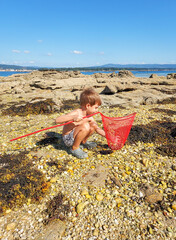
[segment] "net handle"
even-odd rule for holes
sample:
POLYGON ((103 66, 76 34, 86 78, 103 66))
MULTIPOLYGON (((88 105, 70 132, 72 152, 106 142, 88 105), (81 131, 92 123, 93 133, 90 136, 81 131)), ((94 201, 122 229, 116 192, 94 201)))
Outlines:
MULTIPOLYGON (((41 129, 37 131, 24 135, 18 137, 10 140, 10 142, 15 141, 15 140, 23 138, 37 133, 47 130, 58 127, 66 125, 74 122, 75 121, 71 121, 61 124, 52 126, 47 128, 41 129)), ((90 115, 86 115, 88 116, 83 117, 83 119, 86 118, 88 118, 92 116, 100 113, 101 114, 100 112, 97 112, 90 115)))

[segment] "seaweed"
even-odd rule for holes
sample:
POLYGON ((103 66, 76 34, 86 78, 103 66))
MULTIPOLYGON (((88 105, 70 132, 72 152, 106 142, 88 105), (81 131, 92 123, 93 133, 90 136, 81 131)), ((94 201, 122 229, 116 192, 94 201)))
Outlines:
MULTIPOLYGON (((58 111, 56 107, 57 106, 54 101, 51 100, 53 99, 47 99, 43 101, 32 102, 28 102, 24 104, 19 106, 19 102, 18 104, 14 104, 8 108, 3 110, 2 113, 2 115, 7 115, 14 116, 18 115, 19 116, 26 116, 30 114, 36 115, 41 114, 50 114, 58 111)), ((33 100, 35 100, 34 98, 33 100)))
POLYGON ((42 213, 47 216, 44 221, 44 224, 48 224, 51 221, 55 219, 60 219, 62 221, 66 220, 67 216, 67 214, 71 211, 70 207, 70 203, 66 197, 60 192, 59 192, 57 196, 55 196, 52 200, 47 203, 47 209, 42 213))
MULTIPOLYGON (((50 185, 45 178, 42 172, 35 168, 33 163, 31 158, 30 160, 27 155, 30 152, 25 151, 16 155, 14 154, 7 154, 0 156, 0 190, 1 188, 0 197, 0 214, 4 214, 7 208, 13 209, 23 205, 23 204, 28 202, 28 199, 33 202, 37 202, 41 200, 45 195, 49 189, 50 185)), ((38 161, 35 156, 33 160, 38 161)))
POLYGON ((156 148, 155 151, 160 154, 164 156, 166 156, 175 157, 176 155, 176 143, 172 143, 168 144, 165 144, 156 148))
POLYGON ((176 115, 176 111, 175 111, 168 109, 154 108, 150 109, 155 112, 163 113, 169 115, 169 116, 176 115))
POLYGON ((175 122, 169 121, 159 121, 155 120, 146 125, 138 125, 132 126, 131 130, 129 134, 127 142, 128 144, 132 144, 139 141, 146 143, 156 142, 161 143, 164 141, 172 141, 173 138, 171 136, 171 128, 172 130, 175 125, 175 122))
POLYGON ((62 102, 62 106, 60 110, 62 112, 64 112, 66 110, 72 110, 80 107, 80 104, 78 100, 65 100, 62 102))

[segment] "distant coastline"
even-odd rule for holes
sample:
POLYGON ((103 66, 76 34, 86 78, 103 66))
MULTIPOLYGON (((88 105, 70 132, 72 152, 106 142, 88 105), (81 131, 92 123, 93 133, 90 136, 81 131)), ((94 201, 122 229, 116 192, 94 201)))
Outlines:
POLYGON ((34 70, 19 69, 0 69, 0 72, 30 72, 34 70))
MULTIPOLYGON (((136 70, 137 69, 133 70, 129 70, 134 74, 135 77, 143 77, 148 78, 153 74, 155 74, 159 76, 165 76, 165 78, 168 74, 175 73, 176 73, 176 70, 172 69, 167 70, 159 69, 149 69, 141 70, 143 69, 136 70)), ((5 70, 0 70, 0 77, 6 77, 17 74, 27 74, 33 71, 37 71, 35 70, 23 70, 25 69, 17 70, 13 71, 13 69, 10 70, 6 69, 7 70, 3 69, 5 70)), ((88 69, 90 70, 85 70, 79 71, 81 70, 75 70, 78 71, 84 75, 92 75, 98 73, 108 74, 113 73, 119 73, 120 70, 111 70, 107 69, 101 70, 95 70, 97 69, 92 70, 88 69)), ((63 69, 62 71, 57 69, 53 70, 53 69, 50 71, 54 71, 63 72, 63 69)), ((45 69, 45 71, 49 71, 49 69, 45 69)), ((69 71, 75 71, 73 70, 66 70, 69 71)), ((41 68, 40 72, 42 70, 41 68)))

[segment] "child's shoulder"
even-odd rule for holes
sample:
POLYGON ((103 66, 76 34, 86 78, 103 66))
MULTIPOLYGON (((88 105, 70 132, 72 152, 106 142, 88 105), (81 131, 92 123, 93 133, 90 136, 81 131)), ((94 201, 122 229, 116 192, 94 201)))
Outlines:
POLYGON ((74 110, 70 112, 70 114, 79 115, 82 113, 82 109, 78 108, 79 109, 74 109, 74 110))

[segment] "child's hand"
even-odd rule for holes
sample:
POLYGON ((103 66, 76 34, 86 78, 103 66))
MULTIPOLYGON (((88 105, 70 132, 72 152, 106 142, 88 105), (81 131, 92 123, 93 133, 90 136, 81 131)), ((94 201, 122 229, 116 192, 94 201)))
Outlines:
POLYGON ((78 115, 74 117, 73 120, 74 122, 78 122, 82 120, 84 118, 80 115, 78 115))

